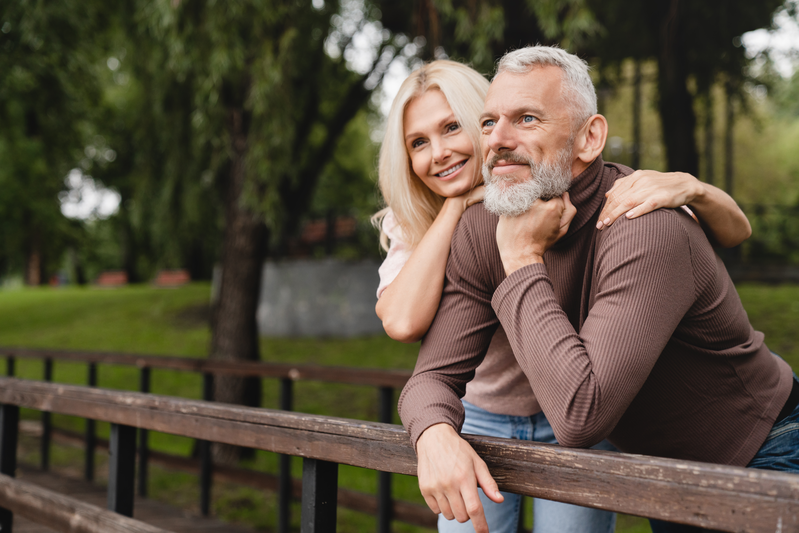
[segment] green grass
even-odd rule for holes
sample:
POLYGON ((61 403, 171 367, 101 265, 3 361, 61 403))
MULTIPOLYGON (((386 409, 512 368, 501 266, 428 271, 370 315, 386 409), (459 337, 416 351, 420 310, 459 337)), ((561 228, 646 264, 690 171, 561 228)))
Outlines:
MULTIPOLYGON (((207 320, 210 285, 199 283, 169 290, 140 285, 110 290, 82 288, 49 289, 43 288, 0 292, 0 346, 98 350, 198 357, 206 357, 210 339, 207 320)), ((263 360, 325 365, 412 369, 419 346, 403 345, 380 335, 356 339, 261 339, 261 355, 263 360)), ((770 348, 785 358, 797 370, 799 363, 799 286, 744 284, 737 288, 754 327, 764 332, 770 348)), ((295 409, 303 412, 370 420, 376 420, 377 397, 374 388, 299 381, 295 386, 295 409)), ((217 484, 214 488, 214 513, 224 519, 267 531, 277 522, 274 495, 230 484, 217 484)), ((196 511, 198 499, 197 476, 152 467, 149 490, 152 497, 196 511)), ((202 384, 199 375, 157 369, 152 376, 152 392, 189 398, 200 398, 202 384)), ((100 365, 98 380, 101 387, 135 391, 139 372, 134 368, 100 365)), ((340 485, 365 492, 376 491, 376 475, 373 471, 341 466, 340 485)), ((171 453, 188 455, 194 443, 189 439, 151 432, 151 447, 171 453)), ((83 454, 81 450, 54 445, 52 464, 80 475, 83 454)), ((374 517, 339 509, 339 532, 357 532, 374 529, 374 517)), ((53 378, 55 382, 86 384, 86 364, 56 363, 53 378)), ((414 477, 395 476, 394 487, 396 497, 422 503, 414 477)), ((17 376, 41 380, 44 365, 39 360, 17 360, 17 376)), ((646 520, 620 515, 616 532, 635 533, 650 531, 646 520)), ((259 451, 247 467, 276 472, 276 455, 259 451)), ((277 407, 278 387, 274 380, 264 380, 263 407, 277 407)), ((82 430, 84 421, 75 417, 54 416, 54 422, 60 427, 82 430)), ((24 459, 38 462, 38 445, 26 443, 24 459)), ((98 475, 102 480, 105 456, 97 454, 98 475)), ((418 529, 397 523, 394 531, 412 532, 418 529)), ((23 418, 38 419, 39 413, 23 409, 23 418)), ((108 438, 108 424, 99 424, 98 434, 108 438)), ((294 475, 301 475, 301 461, 293 461, 294 475)), ((295 507, 293 515, 299 518, 299 507, 295 507)), ((533 519, 527 511, 528 527, 533 519)))

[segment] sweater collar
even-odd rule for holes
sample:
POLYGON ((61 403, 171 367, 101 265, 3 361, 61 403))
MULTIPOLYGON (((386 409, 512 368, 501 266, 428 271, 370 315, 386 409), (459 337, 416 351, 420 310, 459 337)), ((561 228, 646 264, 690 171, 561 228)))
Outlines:
POLYGON ((605 199, 602 188, 604 163, 600 154, 581 174, 573 179, 569 192, 571 202, 576 207, 577 212, 566 235, 561 241, 565 240, 578 231, 594 218, 605 199))

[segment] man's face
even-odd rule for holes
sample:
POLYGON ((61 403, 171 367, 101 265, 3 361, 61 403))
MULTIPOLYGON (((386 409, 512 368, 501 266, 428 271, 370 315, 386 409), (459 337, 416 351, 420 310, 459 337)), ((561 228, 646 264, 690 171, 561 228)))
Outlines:
POLYGON ((499 215, 517 215, 529 208, 536 199, 558 196, 567 190, 571 182, 573 161, 571 130, 571 115, 561 93, 561 70, 556 66, 537 67, 525 74, 502 73, 494 80, 487 95, 481 121, 484 161, 484 177, 486 184, 486 208, 499 215))

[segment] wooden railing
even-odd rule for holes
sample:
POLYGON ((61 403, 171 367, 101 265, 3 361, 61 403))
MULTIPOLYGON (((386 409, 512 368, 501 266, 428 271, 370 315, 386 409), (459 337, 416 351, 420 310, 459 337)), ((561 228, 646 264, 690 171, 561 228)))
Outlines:
MULTIPOLYGON (((406 433, 400 426, 263 409, 248 408, 147 394, 6 378, 0 378, 0 474, 14 475, 18 415, 20 407, 111 422, 109 470, 109 508, 125 515, 132 514, 135 450, 128 445, 138 428, 303 457, 302 504, 302 532, 309 533, 335 532, 338 463, 400 474, 416 475, 416 458, 406 433)), ((570 449, 552 445, 486 437, 465 437, 487 463, 501 490, 587 506, 725 531, 766 533, 799 531, 799 475, 599 451, 570 449)), ((0 520, 8 520, 11 516, 7 509, 0 514, 0 520)), ((1 531, 8 531, 6 524, 0 523, 1 531)))
MULTIPOLYGON (((128 353, 56 350, 0 347, 0 356, 7 357, 7 376, 14 376, 16 359, 21 358, 43 360, 43 381, 52 381, 54 363, 58 361, 78 363, 87 363, 87 385, 94 387, 97 383, 97 364, 132 366, 139 369, 139 392, 150 393, 152 369, 158 369, 199 373, 203 374, 202 399, 213 401, 213 376, 219 375, 276 379, 280 382, 279 408, 288 411, 294 410, 294 381, 312 381, 369 386, 377 388, 378 404, 378 418, 380 422, 391 423, 396 408, 395 389, 402 388, 411 375, 411 371, 255 362, 237 362, 183 357, 155 356, 128 353)), ((389 533, 392 519, 429 528, 436 526, 436 516, 423 506, 393 499, 391 473, 378 472, 377 497, 345 490, 340 499, 345 506, 358 511, 376 515, 379 533, 389 533)), ((212 463, 209 443, 205 440, 198 441, 201 514, 208 516, 213 478, 246 480, 247 484, 265 488, 273 487, 269 475, 257 473, 248 476, 240 469, 214 467, 212 463)), ((277 484, 278 502, 278 533, 288 533, 290 521, 290 502, 297 497, 297 483, 291 479, 291 457, 283 454, 279 459, 277 484)), ((150 460, 149 435, 145 429, 138 434, 139 465, 137 486, 140 496, 147 496, 148 467, 150 460)), ((84 471, 84 477, 90 481, 94 479, 94 458, 98 443, 93 419, 86 420, 84 471)), ((49 412, 42 412, 41 469, 48 470, 53 429, 49 412)), ((184 458, 158 454, 161 463, 170 462, 179 468, 188 469, 189 465, 184 458)), ((65 436, 62 430, 58 435, 65 436)))

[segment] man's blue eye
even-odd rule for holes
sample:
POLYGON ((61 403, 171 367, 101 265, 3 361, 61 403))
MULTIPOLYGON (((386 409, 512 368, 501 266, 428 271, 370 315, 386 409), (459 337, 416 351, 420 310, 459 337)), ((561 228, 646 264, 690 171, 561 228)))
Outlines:
POLYGON ((530 115, 526 115, 523 117, 523 121, 526 123, 530 123, 534 121, 535 119, 536 118, 530 115))
POLYGON ((490 119, 485 121, 484 121, 482 125, 484 127, 490 127, 494 126, 495 122, 495 121, 490 119))

